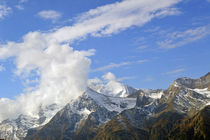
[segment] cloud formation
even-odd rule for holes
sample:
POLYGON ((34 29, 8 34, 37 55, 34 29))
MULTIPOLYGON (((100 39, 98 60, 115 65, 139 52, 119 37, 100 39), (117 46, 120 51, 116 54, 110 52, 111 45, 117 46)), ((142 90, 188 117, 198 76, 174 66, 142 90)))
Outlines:
POLYGON ((183 46, 190 43, 194 42, 207 36, 208 35, 210 35, 210 25, 205 25, 207 26, 201 26, 196 28, 190 29, 188 29, 184 31, 178 31, 170 33, 169 33, 163 36, 167 39, 158 42, 157 43, 160 47, 161 48, 171 49, 174 48, 183 46))
MULTIPOLYGON (((91 62, 88 56, 94 55, 94 50, 78 51, 74 50, 69 44, 75 40, 87 37, 88 35, 93 36, 99 36, 110 35, 134 26, 141 26, 153 19, 165 16, 179 14, 178 10, 173 7, 176 3, 177 4, 180 0, 154 0, 123 0, 123 1, 99 7, 82 14, 76 18, 75 23, 71 26, 67 26, 47 32, 30 32, 23 37, 22 41, 18 42, 8 42, 5 44, 0 44, 0 59, 4 59, 13 58, 16 69, 15 74, 23 78, 28 83, 34 82, 37 84, 33 87, 27 86, 24 92, 14 100, 2 98, 0 100, 0 108, 5 108, 0 111, 0 121, 9 118, 14 118, 21 114, 36 116, 38 113, 38 109, 40 105, 44 107, 54 103, 58 104, 59 106, 63 106, 70 100, 82 94, 86 88, 89 68, 91 62)), ((39 14, 44 18, 54 20, 60 17, 60 15, 52 11, 43 11, 39 14)), ((4 7, 0 7, 4 12, 0 12, 0 18, 6 16, 8 13, 9 9, 4 7)), ((118 66, 127 65, 130 63, 124 63, 120 64, 112 64, 104 69, 118 66)), ((120 86, 114 79, 110 82, 120 86)), ((110 84, 110 90, 113 84, 110 84)))
POLYGON ((61 18, 62 14, 60 12, 52 10, 43 10, 45 11, 40 11, 38 14, 38 16, 44 19, 51 20, 54 22, 60 18, 61 18))
POLYGON ((28 0, 21 0, 18 2, 23 3, 28 2, 28 0))
POLYGON ((0 65, 0 72, 5 71, 5 67, 2 65, 0 65))
POLYGON ((104 71, 112 69, 121 67, 130 65, 135 64, 141 64, 145 62, 146 62, 150 61, 146 59, 143 59, 135 61, 130 62, 132 61, 128 62, 130 61, 126 62, 116 63, 111 63, 107 65, 94 69, 91 70, 91 72, 97 72, 104 71))
POLYGON ((151 77, 146 77, 148 78, 144 79, 144 82, 151 82, 155 79, 151 77))
POLYGON ((143 60, 138 60, 137 63, 139 64, 150 61, 146 59, 141 59, 143 60))
POLYGON ((182 69, 177 69, 166 73, 167 75, 171 75, 176 74, 180 72, 185 71, 185 69, 181 68, 182 69))
POLYGON ((128 91, 127 86, 119 82, 122 81, 124 79, 129 78, 127 77, 117 78, 113 73, 109 72, 102 76, 102 79, 95 78, 93 79, 89 79, 88 82, 88 86, 99 93, 104 94, 109 96, 122 97, 127 97, 128 95, 128 91))
POLYGON ((11 8, 6 6, 7 5, 0 5, 0 20, 7 16, 7 14, 8 16, 11 11, 11 8))
POLYGON ((115 63, 111 63, 105 66, 104 66, 91 70, 91 72, 96 72, 108 70, 115 68, 117 68, 128 65, 132 64, 132 62, 122 62, 117 64, 115 63))
POLYGON ((22 113, 23 114, 34 116, 38 114, 40 104, 45 107, 54 103, 62 107, 72 99, 76 98, 84 92, 86 88, 89 68, 91 62, 87 57, 94 54, 94 50, 80 51, 75 50, 67 44, 61 44, 53 40, 46 40, 45 36, 39 32, 33 32, 29 33, 23 37, 23 42, 18 43, 14 42, 9 42, 4 45, 0 45, 0 59, 6 59, 14 56, 14 62, 16 66, 15 74, 23 78, 27 83, 36 82, 36 86, 32 87, 26 87, 25 92, 19 96, 15 100, 5 99, 0 99, 0 107, 5 109, 0 110, 0 121, 7 118, 7 117, 12 118, 22 113))
POLYGON ((139 27, 150 21, 155 18, 160 18, 164 16, 181 14, 177 9, 173 7, 176 4, 182 0, 179 0, 142 0, 122 0, 124 1, 114 3, 99 7, 95 9, 92 9, 76 18, 75 24, 72 26, 67 26, 59 29, 53 34, 51 36, 60 42, 67 41, 71 42, 77 39, 83 38, 89 36, 87 35, 93 36, 97 36, 110 35, 124 30, 133 26, 137 26, 139 27))
POLYGON ((24 7, 21 5, 16 5, 15 7, 19 10, 24 10, 24 7))

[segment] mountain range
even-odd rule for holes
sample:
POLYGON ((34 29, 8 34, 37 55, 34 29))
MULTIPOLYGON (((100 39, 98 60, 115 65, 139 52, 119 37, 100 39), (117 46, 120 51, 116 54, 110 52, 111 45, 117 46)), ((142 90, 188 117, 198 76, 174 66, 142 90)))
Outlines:
POLYGON ((40 106, 40 109, 38 117, 28 116, 21 114, 18 118, 5 120, 0 123, 0 138, 8 140, 141 140, 202 140, 206 140, 210 139, 210 72, 204 76, 197 79, 185 78, 180 78, 174 81, 170 87, 165 90, 159 89, 155 90, 149 89, 136 89, 118 82, 110 83, 102 85, 91 84, 83 94, 79 98, 72 100, 66 105, 63 108, 55 104, 45 107, 40 106))

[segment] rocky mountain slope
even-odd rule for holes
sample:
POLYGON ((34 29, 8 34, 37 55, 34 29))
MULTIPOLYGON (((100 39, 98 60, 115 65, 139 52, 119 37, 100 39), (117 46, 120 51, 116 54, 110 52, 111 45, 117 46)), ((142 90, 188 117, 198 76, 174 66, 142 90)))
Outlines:
MULTIPOLYGON (((53 116, 49 117, 50 115, 46 109, 40 111, 40 117, 36 118, 28 118, 28 116, 20 116, 20 118, 13 120, 6 120, 0 123, 0 138, 5 138, 9 140, 18 140, 22 139, 31 140, 82 140, 80 139, 87 140, 108 140, 113 139, 118 140, 136 140, 140 139, 147 140, 153 140, 188 139, 189 134, 192 134, 194 139, 199 138, 208 139, 210 131, 208 112, 209 113, 208 105, 210 104, 210 73, 198 79, 182 78, 175 80, 171 86, 166 90, 155 90, 145 89, 138 90, 121 84, 121 88, 117 87, 119 93, 111 94, 111 90, 116 91, 113 87, 106 90, 97 85, 97 86, 92 85, 84 94, 77 99, 72 101, 59 111, 53 116), (109 94, 103 93, 101 91, 109 91, 109 94)), ((55 104, 50 110, 53 112, 57 109, 55 104)))
POLYGON ((209 130, 210 126, 210 106, 208 105, 200 111, 191 117, 179 113, 174 111, 163 112, 158 116, 147 119, 144 115, 140 113, 136 114, 138 111, 135 110, 135 115, 139 115, 137 116, 146 118, 142 121, 137 119, 130 114, 133 114, 133 110, 130 110, 129 115, 126 113, 121 114, 110 121, 100 128, 93 140, 108 140, 112 139, 117 140, 128 140, 126 139, 133 140, 209 140, 210 136, 209 130), (136 124, 130 122, 134 120, 136 124))
POLYGON ((206 75, 196 80, 191 79, 187 78, 178 79, 166 90, 164 92, 161 98, 156 100, 153 102, 148 104, 148 98, 140 96, 137 99, 137 103, 135 108, 124 111, 118 115, 113 119, 100 127, 95 135, 94 139, 107 140, 113 139, 120 140, 128 139, 131 140, 172 140, 192 140, 190 139, 197 140, 199 139, 206 140, 210 139, 210 122, 209 114, 210 112, 209 107, 210 99, 209 97, 210 93, 208 88, 210 84, 210 72, 206 75))
POLYGON ((43 127, 38 129, 39 130, 30 130, 26 139, 33 140, 43 139, 47 140, 58 139, 74 139, 85 136, 91 138, 93 134, 94 135, 95 135, 95 131, 94 130, 100 125, 101 125, 110 120, 119 113, 123 111, 124 110, 129 109, 134 107, 136 103, 136 98, 129 98, 111 97, 100 94, 96 92, 91 89, 89 89, 78 99, 68 104, 60 111, 56 114, 48 124, 43 127))
POLYGON ((21 140, 27 135, 27 131, 31 128, 33 128, 44 125, 49 122, 50 119, 59 111, 60 107, 55 104, 53 104, 44 108, 40 106, 39 112, 38 116, 33 116, 21 115, 20 114, 18 118, 12 120, 8 119, 1 122, 0 125, 0 138, 8 140, 21 140))
MULTIPOLYGON (((36 117, 32 116, 21 115, 17 118, 12 120, 6 120, 0 123, 0 138, 10 140, 22 140, 26 135, 31 133, 37 130, 32 128, 38 128, 38 129, 42 128, 45 124, 49 122, 52 118, 58 111, 62 112, 61 114, 64 116, 70 112, 79 117, 79 121, 84 118, 88 116, 91 112, 92 111, 94 112, 101 109, 103 110, 107 110, 107 112, 114 112, 114 114, 121 112, 123 110, 134 107, 135 105, 135 98, 127 98, 113 97, 105 96, 104 94, 100 93, 100 94, 95 91, 91 90, 93 89, 88 88, 86 92, 79 99, 75 100, 68 104, 60 111, 61 107, 56 105, 56 104, 51 105, 45 108, 40 107, 40 111, 39 116, 36 117), (31 129, 33 130, 28 130, 31 129)), ((126 90, 122 92, 126 94, 131 94, 133 93, 129 90, 130 91, 126 90)), ((79 123, 76 119, 73 124, 79 123)), ((128 86, 122 84, 123 88, 128 86)), ((133 92, 137 91, 132 88, 133 92)), ((65 117, 68 118, 68 116, 65 117)), ((105 121, 107 120, 102 120, 105 121)))
POLYGON ((169 136, 170 139, 173 140, 182 140, 186 139, 197 140, 206 140, 210 138, 210 129, 209 131, 210 125, 210 104, 200 111, 195 115, 193 117, 187 118, 186 119, 182 121, 182 123, 174 128, 171 132, 169 136))

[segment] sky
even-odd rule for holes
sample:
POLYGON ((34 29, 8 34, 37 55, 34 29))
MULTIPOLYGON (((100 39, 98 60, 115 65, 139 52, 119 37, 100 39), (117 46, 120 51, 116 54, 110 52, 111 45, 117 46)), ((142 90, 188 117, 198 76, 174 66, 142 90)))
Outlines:
MULTIPOLYGON (((180 77, 185 77, 198 78, 210 71, 210 38, 210 0, 94 0, 17 0, 0 0, 0 106, 16 109, 17 104, 22 104, 21 109, 32 101, 37 97, 37 104, 44 102, 44 100, 49 99, 47 105, 55 101, 62 104, 64 99, 61 95, 69 95, 66 97, 73 98, 81 94, 74 94, 83 92, 87 84, 88 79, 98 79, 103 80, 104 75, 111 73, 119 81, 136 88, 166 89, 176 79, 180 77)), ((4 111, 5 116, 0 116, 0 119, 12 114, 4 111)), ((35 106, 31 106, 26 109, 36 108, 35 106)))

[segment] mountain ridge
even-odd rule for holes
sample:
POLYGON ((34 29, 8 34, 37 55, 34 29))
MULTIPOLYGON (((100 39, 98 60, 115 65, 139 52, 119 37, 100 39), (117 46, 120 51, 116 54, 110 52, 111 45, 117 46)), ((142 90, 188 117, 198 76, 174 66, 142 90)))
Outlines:
MULTIPOLYGON (((110 94, 106 95, 105 93, 99 93, 90 88, 87 88, 86 92, 77 99, 70 102, 61 110, 56 112, 54 116, 45 124, 41 125, 36 125, 39 123, 31 123, 36 126, 29 126, 27 127, 19 125, 23 128, 13 127, 13 124, 17 125, 21 124, 17 120, 11 121, 11 123, 6 122, 6 127, 0 122, 0 138, 5 138, 9 140, 23 140, 21 139, 30 140, 45 140, 58 139, 63 140, 67 139, 72 140, 76 140, 80 139, 89 140, 101 138, 105 140, 110 138, 121 139, 120 135, 131 138, 137 139, 140 137, 146 140, 169 138, 163 137, 168 133, 173 134, 168 128, 175 130, 184 119, 192 117, 210 103, 210 91, 208 88, 210 85, 210 73, 198 79, 184 78, 179 78, 173 82, 169 88, 165 90, 160 90, 140 89, 130 90, 126 93, 127 97, 121 97, 121 93, 111 96, 110 94), (23 129, 22 133, 18 133, 22 129, 23 129), (163 123, 165 119, 167 122, 163 123), (11 131, 12 129, 12 133, 7 133, 11 131)), ((50 117, 42 114, 47 114, 45 108, 39 113, 43 115, 39 121, 45 122, 50 117)), ((49 110, 53 111, 53 107, 57 108, 56 105, 48 108, 49 110)), ((28 116, 21 118, 28 123, 30 119, 24 119, 28 116)), ((35 122, 39 120, 36 119, 35 122)))

